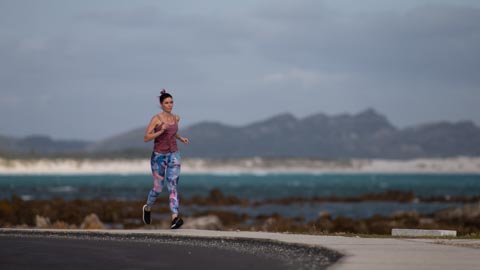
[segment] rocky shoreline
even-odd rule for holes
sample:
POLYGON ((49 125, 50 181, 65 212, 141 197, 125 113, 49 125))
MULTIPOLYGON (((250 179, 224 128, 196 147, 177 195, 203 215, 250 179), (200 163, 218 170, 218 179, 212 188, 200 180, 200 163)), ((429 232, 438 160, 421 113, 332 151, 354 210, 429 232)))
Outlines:
MULTIPOLYGON (((287 232, 315 234, 338 233, 375 234, 386 235, 390 234, 392 228, 442 229, 456 230, 459 236, 478 235, 480 231, 480 197, 460 197, 456 198, 438 197, 419 197, 409 192, 389 191, 383 193, 343 198, 286 198, 271 200, 251 201, 233 196, 225 196, 218 190, 213 189, 207 197, 182 198, 182 206, 210 206, 207 210, 203 210, 184 216, 186 228, 194 229, 287 232), (456 201, 464 203, 462 207, 446 209, 429 214, 421 214, 414 211, 399 211, 387 216, 374 215, 368 218, 356 219, 340 216, 332 217, 330 213, 319 210, 318 218, 308 221, 303 217, 285 217, 277 213, 263 214, 253 216, 238 212, 221 210, 221 206, 230 205, 248 207, 256 207, 263 204, 278 204, 303 203, 315 201, 330 202, 346 201, 350 202, 371 201, 387 201, 385 200, 401 202, 421 201, 426 202, 456 201)), ((25 201, 16 195, 9 199, 0 200, 0 227, 27 228, 88 229, 169 229, 169 210, 167 206, 159 206, 155 208, 155 221, 152 225, 146 226, 141 222, 140 210, 144 201, 94 200, 75 200, 67 201, 61 198, 50 200, 35 200, 25 201)))

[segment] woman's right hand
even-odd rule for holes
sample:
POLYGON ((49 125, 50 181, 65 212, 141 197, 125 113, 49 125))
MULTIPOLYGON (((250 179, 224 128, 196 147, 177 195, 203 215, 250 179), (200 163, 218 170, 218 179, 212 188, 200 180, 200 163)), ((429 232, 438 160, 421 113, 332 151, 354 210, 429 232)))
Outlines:
POLYGON ((169 125, 163 122, 161 122, 161 123, 156 126, 160 126, 160 131, 163 133, 167 128, 168 126, 169 125))

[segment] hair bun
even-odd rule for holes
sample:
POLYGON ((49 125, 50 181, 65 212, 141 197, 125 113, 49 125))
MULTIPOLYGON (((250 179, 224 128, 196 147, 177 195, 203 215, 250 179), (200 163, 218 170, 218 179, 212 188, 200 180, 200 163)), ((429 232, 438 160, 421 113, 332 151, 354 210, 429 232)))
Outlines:
POLYGON ((160 92, 161 95, 166 93, 168 92, 164 89, 163 88, 160 92))

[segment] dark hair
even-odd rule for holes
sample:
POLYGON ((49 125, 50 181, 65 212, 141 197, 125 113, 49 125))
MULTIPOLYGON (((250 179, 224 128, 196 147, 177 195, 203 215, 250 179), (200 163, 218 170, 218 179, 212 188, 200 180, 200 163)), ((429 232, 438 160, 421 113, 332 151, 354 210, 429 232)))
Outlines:
POLYGON ((168 93, 167 93, 165 89, 162 89, 160 92, 161 96, 160 94, 159 99, 160 103, 161 103, 167 98, 174 98, 168 93))

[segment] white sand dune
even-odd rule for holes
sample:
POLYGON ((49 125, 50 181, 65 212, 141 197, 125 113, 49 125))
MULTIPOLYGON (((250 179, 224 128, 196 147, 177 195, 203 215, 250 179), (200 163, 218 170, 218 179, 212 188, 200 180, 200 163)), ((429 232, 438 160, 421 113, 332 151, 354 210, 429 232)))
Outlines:
MULTIPOLYGON (((279 158, 273 159, 255 158, 220 160, 194 159, 184 159, 182 165, 182 173, 222 173, 229 174, 252 173, 256 174, 277 173, 403 173, 480 173, 480 157, 454 157, 456 158, 397 160, 363 159, 341 160, 291 159, 283 159, 279 158)), ((0 174, 78 174, 148 174, 150 170, 149 159, 101 160, 50 159, 28 160, 9 160, 0 158, 0 174)))

